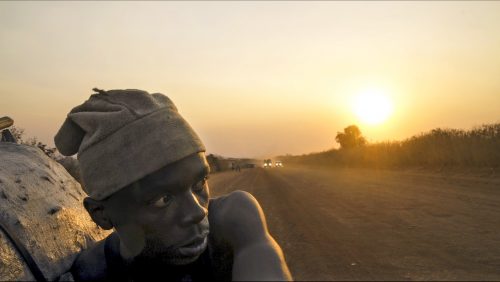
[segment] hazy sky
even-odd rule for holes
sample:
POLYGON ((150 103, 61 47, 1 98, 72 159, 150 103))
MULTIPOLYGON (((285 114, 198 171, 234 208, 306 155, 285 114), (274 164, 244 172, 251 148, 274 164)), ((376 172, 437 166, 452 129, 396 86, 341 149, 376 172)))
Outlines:
POLYGON ((203 139, 209 152, 230 156, 265 156, 271 154, 295 154, 326 150, 334 146, 336 132, 351 124, 357 124, 370 141, 402 139, 436 127, 468 128, 484 123, 500 122, 500 2, 405 1, 373 2, 240 2, 67 2, 0 2, 0 115, 8 115, 31 136, 36 136, 53 146, 52 139, 70 109, 88 99, 93 87, 112 89, 134 88, 167 94, 203 139), (377 89, 393 101, 394 112, 386 122, 375 126, 361 123, 353 113, 352 98, 366 89, 377 89))

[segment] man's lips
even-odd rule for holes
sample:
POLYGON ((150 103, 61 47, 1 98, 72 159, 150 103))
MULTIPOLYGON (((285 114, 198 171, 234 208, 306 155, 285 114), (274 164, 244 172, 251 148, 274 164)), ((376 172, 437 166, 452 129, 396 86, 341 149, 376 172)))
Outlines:
POLYGON ((189 239, 186 240, 181 243, 175 245, 178 248, 184 247, 192 245, 196 245, 196 243, 199 243, 204 240, 204 238, 208 236, 209 232, 209 231, 208 227, 207 229, 202 229, 198 232, 192 232, 196 234, 195 235, 189 239))
POLYGON ((186 244, 185 244, 178 248, 178 251, 181 255, 190 257, 191 256, 195 256, 201 254, 205 249, 207 247, 208 239, 207 235, 202 236, 204 237, 197 237, 192 240, 186 244))
POLYGON ((203 242, 206 237, 206 235, 201 236, 197 237, 182 245, 179 247, 194 247, 199 245, 203 242))

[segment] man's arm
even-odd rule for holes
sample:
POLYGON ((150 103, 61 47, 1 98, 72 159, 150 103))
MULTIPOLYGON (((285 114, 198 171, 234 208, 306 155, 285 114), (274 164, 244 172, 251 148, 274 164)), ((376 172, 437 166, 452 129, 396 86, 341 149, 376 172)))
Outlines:
POLYGON ((234 253, 234 258, 232 274, 232 280, 245 280, 249 281, 264 280, 291 280, 292 278, 281 249, 269 233, 267 227, 264 214, 260 206, 254 197, 249 193, 240 191, 236 191, 225 197, 216 211, 217 225, 211 227, 232 245, 234 253))

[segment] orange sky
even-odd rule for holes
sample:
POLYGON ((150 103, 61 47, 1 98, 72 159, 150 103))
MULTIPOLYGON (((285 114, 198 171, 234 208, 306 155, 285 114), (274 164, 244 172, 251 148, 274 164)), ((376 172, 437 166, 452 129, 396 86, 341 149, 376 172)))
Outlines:
POLYGON ((87 99, 93 86, 105 89, 134 88, 167 94, 203 139, 209 152, 230 156, 261 157, 276 154, 297 154, 325 150, 337 145, 334 140, 336 132, 355 122, 370 141, 401 139, 437 127, 467 128, 484 123, 500 122, 500 2, 406 1, 370 2, 260 2, 70 2, 0 2, 0 115, 8 115, 31 136, 37 136, 49 145, 69 110, 87 99), (364 124, 353 114, 352 99, 364 89, 379 89, 393 101, 394 113, 384 122, 377 125, 364 124))

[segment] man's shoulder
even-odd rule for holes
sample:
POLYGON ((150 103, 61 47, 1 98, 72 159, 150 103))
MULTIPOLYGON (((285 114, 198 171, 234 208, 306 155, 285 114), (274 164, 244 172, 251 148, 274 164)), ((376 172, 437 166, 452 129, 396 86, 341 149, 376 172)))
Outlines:
POLYGON ((209 207, 209 218, 211 229, 226 240, 236 245, 252 243, 256 241, 265 240, 268 234, 265 218, 264 214, 258 202, 250 193, 242 191, 236 191, 226 195, 211 199, 209 207))
POLYGON ((107 239, 103 239, 91 247, 86 249, 82 251, 76 259, 73 265, 71 270, 72 274, 76 281, 87 281, 106 280, 107 267, 104 246, 107 239))
POLYGON ((226 209, 233 207, 231 206, 237 205, 240 203, 251 201, 256 201, 254 197, 249 193, 245 191, 237 190, 232 192, 218 197, 212 198, 210 200, 210 205, 213 206, 217 207, 217 209, 221 209, 219 208, 226 209))
POLYGON ((211 214, 215 216, 215 219, 221 219, 223 218, 226 223, 229 219, 240 220, 247 218, 255 217, 261 210, 260 206, 258 202, 250 193, 243 191, 238 190, 228 194, 215 198, 210 199, 209 211, 209 215, 211 214))
POLYGON ((269 233, 267 227, 264 214, 257 200, 250 194, 246 192, 238 191, 223 197, 214 199, 209 206, 210 233, 214 236, 224 239, 232 248, 234 261, 232 271, 232 279, 249 281, 266 280, 276 281, 280 280, 291 280, 291 275, 286 264, 282 250, 269 233))

